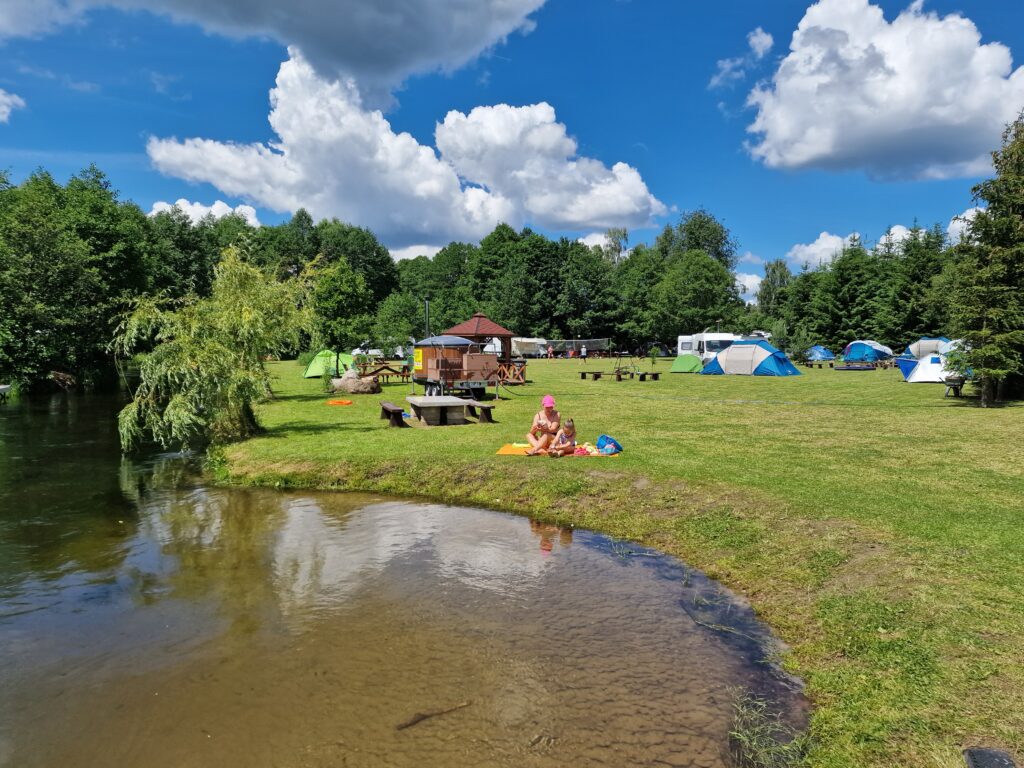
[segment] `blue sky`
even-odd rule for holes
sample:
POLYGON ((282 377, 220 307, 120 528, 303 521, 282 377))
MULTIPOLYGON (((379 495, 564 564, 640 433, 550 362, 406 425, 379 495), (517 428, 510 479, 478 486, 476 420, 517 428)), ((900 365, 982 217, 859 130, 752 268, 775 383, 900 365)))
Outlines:
POLYGON ((675 2, 646 0, 421 0, 367 4, 351 0, 293 0, 294 22, 278 23, 274 0, 226 0, 212 12, 197 0, 6 0, 0 10, 0 163, 17 181, 40 166, 62 179, 94 161, 122 193, 148 211, 157 202, 251 204, 262 223, 282 221, 296 205, 372 227, 397 254, 428 252, 452 239, 473 239, 501 218, 555 235, 584 236, 618 223, 630 228, 632 242, 649 241, 681 211, 703 206, 727 223, 748 256, 738 270, 758 276, 763 259, 822 260, 851 232, 873 243, 891 226, 942 224, 971 207, 970 187, 985 175, 984 152, 997 147, 999 127, 1024 106, 1024 74, 1010 58, 1024 53, 1024 4, 1010 0, 872 2, 868 0, 675 2), (389 28, 367 10, 391 5, 414 12, 389 28), (278 77, 278 128, 268 123, 268 93, 278 77), (244 145, 277 143, 261 153, 244 145))

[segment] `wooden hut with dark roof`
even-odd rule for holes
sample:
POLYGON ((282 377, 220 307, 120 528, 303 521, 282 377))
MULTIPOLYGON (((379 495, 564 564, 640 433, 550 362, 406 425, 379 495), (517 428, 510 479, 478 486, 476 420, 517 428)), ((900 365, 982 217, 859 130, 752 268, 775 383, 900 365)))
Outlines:
MULTIPOLYGON (((515 334, 490 319, 483 313, 477 312, 468 320, 444 331, 446 335, 454 335, 469 339, 480 345, 481 350, 492 339, 499 339, 501 351, 497 358, 498 365, 496 373, 497 379, 504 384, 522 384, 526 382, 526 366, 523 360, 512 361, 512 339, 515 334)), ((481 362, 482 355, 465 355, 464 360, 464 367, 478 366, 481 362)))
POLYGON ((464 337, 484 347, 492 338, 497 338, 501 346, 501 352, 498 357, 501 363, 510 363, 512 358, 511 341, 515 334, 491 320, 483 313, 477 312, 468 320, 443 331, 443 334, 464 337))

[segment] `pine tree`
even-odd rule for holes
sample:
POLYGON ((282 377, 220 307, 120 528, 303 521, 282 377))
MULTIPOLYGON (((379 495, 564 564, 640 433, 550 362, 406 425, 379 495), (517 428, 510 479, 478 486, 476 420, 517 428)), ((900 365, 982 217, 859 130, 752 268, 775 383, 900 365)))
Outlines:
POLYGON ((1024 112, 1004 130, 1002 147, 992 154, 995 177, 973 187, 974 200, 988 205, 970 223, 967 238, 957 247, 950 304, 951 319, 965 346, 959 365, 973 372, 983 408, 989 406, 1009 392, 1024 371, 1024 112))

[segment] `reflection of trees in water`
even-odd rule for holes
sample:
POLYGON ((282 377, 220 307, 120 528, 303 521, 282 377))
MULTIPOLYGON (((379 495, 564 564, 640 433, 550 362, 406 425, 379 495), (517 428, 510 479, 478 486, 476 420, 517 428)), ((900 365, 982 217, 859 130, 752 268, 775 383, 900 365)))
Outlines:
POLYGON ((166 577, 169 596, 184 600, 212 602, 220 615, 230 621, 233 630, 246 634, 256 630, 268 620, 267 612, 276 606, 276 588, 271 567, 275 539, 282 517, 280 497, 272 492, 196 488, 169 493, 156 505, 147 509, 146 525, 154 539, 159 542, 161 555, 174 559, 176 566, 166 577))
POLYGON ((27 397, 5 412, 0 423, 0 583, 13 585, 29 580, 51 581, 75 572, 94 574, 89 581, 100 583, 112 580, 117 568, 123 563, 137 529, 136 503, 122 492, 116 468, 120 453, 116 436, 115 416, 119 400, 111 397, 58 394, 45 399, 27 397))
POLYGON ((121 457, 118 477, 120 492, 137 507, 141 507, 144 501, 151 493, 159 491, 174 491, 183 487, 190 481, 198 477, 198 460, 184 454, 162 454, 142 461, 126 456, 121 457))

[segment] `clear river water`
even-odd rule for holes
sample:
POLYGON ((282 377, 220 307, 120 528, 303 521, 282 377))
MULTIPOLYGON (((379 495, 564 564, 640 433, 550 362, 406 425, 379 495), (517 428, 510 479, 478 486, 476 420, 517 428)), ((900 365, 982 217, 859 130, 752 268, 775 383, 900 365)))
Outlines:
POLYGON ((129 459, 119 454, 112 397, 58 395, 0 405, 0 766, 7 767, 384 766, 727 766, 732 704, 742 689, 766 697, 790 719, 801 720, 804 698, 769 662, 772 637, 739 599, 685 564, 631 544, 496 512, 364 495, 211 487, 185 457, 165 454, 129 459))

